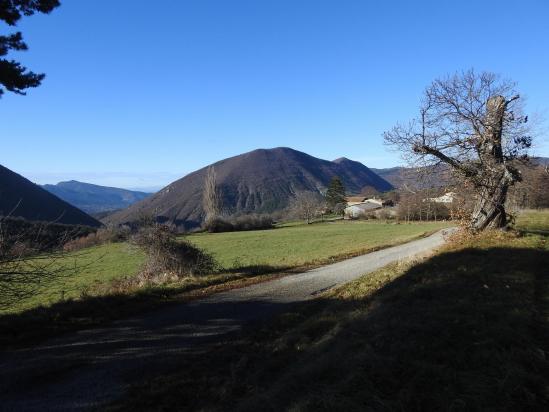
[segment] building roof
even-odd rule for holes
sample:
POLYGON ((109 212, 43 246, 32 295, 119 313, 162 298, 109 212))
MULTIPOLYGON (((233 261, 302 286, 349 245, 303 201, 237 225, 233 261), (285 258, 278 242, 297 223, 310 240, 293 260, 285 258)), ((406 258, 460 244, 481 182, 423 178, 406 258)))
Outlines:
POLYGON ((346 203, 360 203, 364 202, 367 198, 368 197, 362 196, 349 196, 344 199, 348 202, 346 203))
POLYGON ((344 210, 353 209, 354 207, 355 211, 357 209, 362 211, 371 210, 377 209, 383 207, 379 204, 370 202, 364 202, 366 203, 361 203, 349 206, 344 210))

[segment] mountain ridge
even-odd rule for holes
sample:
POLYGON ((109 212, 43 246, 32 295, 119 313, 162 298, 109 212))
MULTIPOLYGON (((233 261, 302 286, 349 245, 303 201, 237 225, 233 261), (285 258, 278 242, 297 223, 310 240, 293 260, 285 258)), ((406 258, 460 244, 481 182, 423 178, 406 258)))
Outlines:
POLYGON ((81 210, 58 197, 13 171, 1 165, 0 166, 0 216, 7 216, 20 217, 32 221, 36 221, 53 222, 98 227, 101 223, 81 210))
POLYGON ((366 187, 371 187, 379 191, 391 190, 393 186, 359 162, 341 158, 336 162, 316 158, 308 154, 286 147, 278 147, 270 149, 258 149, 221 160, 191 173, 173 182, 152 196, 105 218, 106 223, 121 224, 136 221, 144 214, 152 214, 162 221, 167 221, 185 229, 190 229, 200 226, 202 219, 202 187, 207 170, 211 165, 215 168, 219 186, 227 214, 238 213, 267 213, 280 210, 287 206, 291 197, 298 191, 308 191, 321 192, 326 189, 332 177, 339 176, 343 181, 349 193, 358 193, 366 187))
POLYGON ((71 204, 88 213, 96 213, 112 211, 125 208, 151 195, 150 193, 136 191, 114 187, 104 186, 73 180, 56 183, 55 185, 51 184, 41 185, 44 189, 71 204))
MULTIPOLYGON (((404 166, 398 166, 386 168, 371 168, 371 170, 389 182, 396 188, 401 189, 405 186, 420 188, 430 188, 443 187, 449 185, 452 179, 451 174, 451 170, 449 166, 445 164, 440 164, 436 166, 425 166, 417 168, 404 166)), ((549 165, 549 157, 544 157, 534 156, 529 158, 531 166, 545 166, 549 165)))

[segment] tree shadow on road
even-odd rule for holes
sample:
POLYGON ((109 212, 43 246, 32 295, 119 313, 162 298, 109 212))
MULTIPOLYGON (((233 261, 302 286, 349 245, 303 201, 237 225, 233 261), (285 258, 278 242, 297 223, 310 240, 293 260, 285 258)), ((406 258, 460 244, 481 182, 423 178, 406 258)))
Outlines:
POLYGON ((380 287, 376 286, 377 279, 356 281, 344 290, 316 300, 283 309, 288 311, 262 327, 250 329, 209 349, 207 354, 188 354, 172 358, 172 365, 177 365, 175 373, 157 373, 130 391, 124 399, 113 406, 114 410, 382 410, 422 411, 427 410, 547 410, 549 373, 548 350, 549 252, 546 248, 491 247, 463 249, 438 255, 408 270, 395 280, 380 287))
POLYGON ((154 309, 203 297, 215 292, 240 287, 270 279, 274 276, 280 276, 300 272, 295 268, 265 265, 251 265, 225 271, 194 282, 144 287, 131 290, 109 291, 95 295, 83 294, 81 298, 64 300, 45 306, 41 306, 13 314, 8 313, 0 315, 0 348, 8 349, 37 343, 64 333, 104 326, 110 322, 141 314, 154 309))

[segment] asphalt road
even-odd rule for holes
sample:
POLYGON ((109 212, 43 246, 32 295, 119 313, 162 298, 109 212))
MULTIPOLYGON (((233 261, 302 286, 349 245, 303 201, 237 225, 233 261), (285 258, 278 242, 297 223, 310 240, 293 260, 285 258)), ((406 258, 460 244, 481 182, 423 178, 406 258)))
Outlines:
POLYGON ((393 262, 431 251, 444 243, 444 237, 448 230, 443 230, 425 238, 346 260, 299 274, 216 294, 201 300, 169 306, 142 316, 113 323, 103 328, 87 330, 50 340, 38 346, 0 354, 0 411, 58 411, 69 410, 84 411, 93 409, 121 395, 130 384, 138 382, 144 377, 167 370, 175 364, 175 360, 186 353, 207 351, 208 345, 231 338, 231 334, 253 321, 267 318, 288 309, 290 305, 310 299, 333 287, 350 281, 393 262))

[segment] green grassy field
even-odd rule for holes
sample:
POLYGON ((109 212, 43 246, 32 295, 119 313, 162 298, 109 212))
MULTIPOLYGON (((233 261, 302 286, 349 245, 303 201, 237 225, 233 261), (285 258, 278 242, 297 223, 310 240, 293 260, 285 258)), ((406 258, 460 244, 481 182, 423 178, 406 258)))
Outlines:
POLYGON ((516 227, 521 230, 549 232, 549 209, 544 210, 525 210, 521 212, 518 216, 516 220, 516 227))
MULTIPOLYGON (((325 294, 318 299, 301 304, 259 329, 251 329, 235 340, 226 342, 209 351, 207 356, 190 354, 173 361, 172 372, 162 373, 131 390, 126 397, 111 407, 117 411, 208 410, 260 410, 311 411, 328 410, 411 411, 434 410, 478 411, 547 410, 549 373, 549 240, 548 234, 537 234, 493 231, 475 236, 460 234, 436 255, 419 261, 393 264, 325 294)), ((521 229, 535 221, 536 229, 549 231, 548 211, 524 216, 518 223, 521 229)))
POLYGON ((39 288, 34 295, 19 300, 8 312, 20 311, 42 305, 49 305, 64 299, 76 299, 87 293, 92 291, 95 286, 108 283, 116 279, 134 275, 138 270, 144 259, 143 254, 138 250, 125 243, 112 243, 85 249, 78 252, 70 253, 56 260, 55 266, 66 267, 67 271, 60 277, 49 280, 39 288))
MULTIPOLYGON (((247 274, 255 275, 276 270, 330 262, 331 260, 406 241, 431 231, 447 226, 447 222, 406 224, 388 224, 380 222, 335 222, 309 225, 297 224, 271 230, 210 234, 206 233, 187 236, 186 238, 215 257, 225 271, 237 272, 241 270, 247 274), (255 271, 249 271, 250 267, 259 269, 255 271)), ((89 248, 74 254, 69 254, 59 261, 60 265, 78 267, 67 276, 45 282, 34 296, 20 300, 6 312, 18 312, 42 305, 50 305, 64 299, 79 299, 83 293, 95 294, 109 292, 104 286, 113 280, 136 274, 144 258, 140 251, 124 243, 118 243, 89 248)), ((182 281, 186 290, 192 287, 201 287, 236 279, 235 276, 216 275, 202 279, 190 279, 182 281)), ((182 284, 176 284, 175 288, 180 288, 182 284)))
POLYGON ((264 265, 279 267, 290 267, 329 262, 332 258, 336 259, 342 256, 352 256, 372 249, 404 242, 423 234, 448 226, 448 222, 434 222, 407 224, 397 224, 380 222, 348 221, 339 221, 330 223, 319 223, 311 225, 299 225, 282 227, 272 230, 210 234, 204 233, 187 237, 194 244, 212 254, 225 269, 233 269, 247 266, 264 265))

